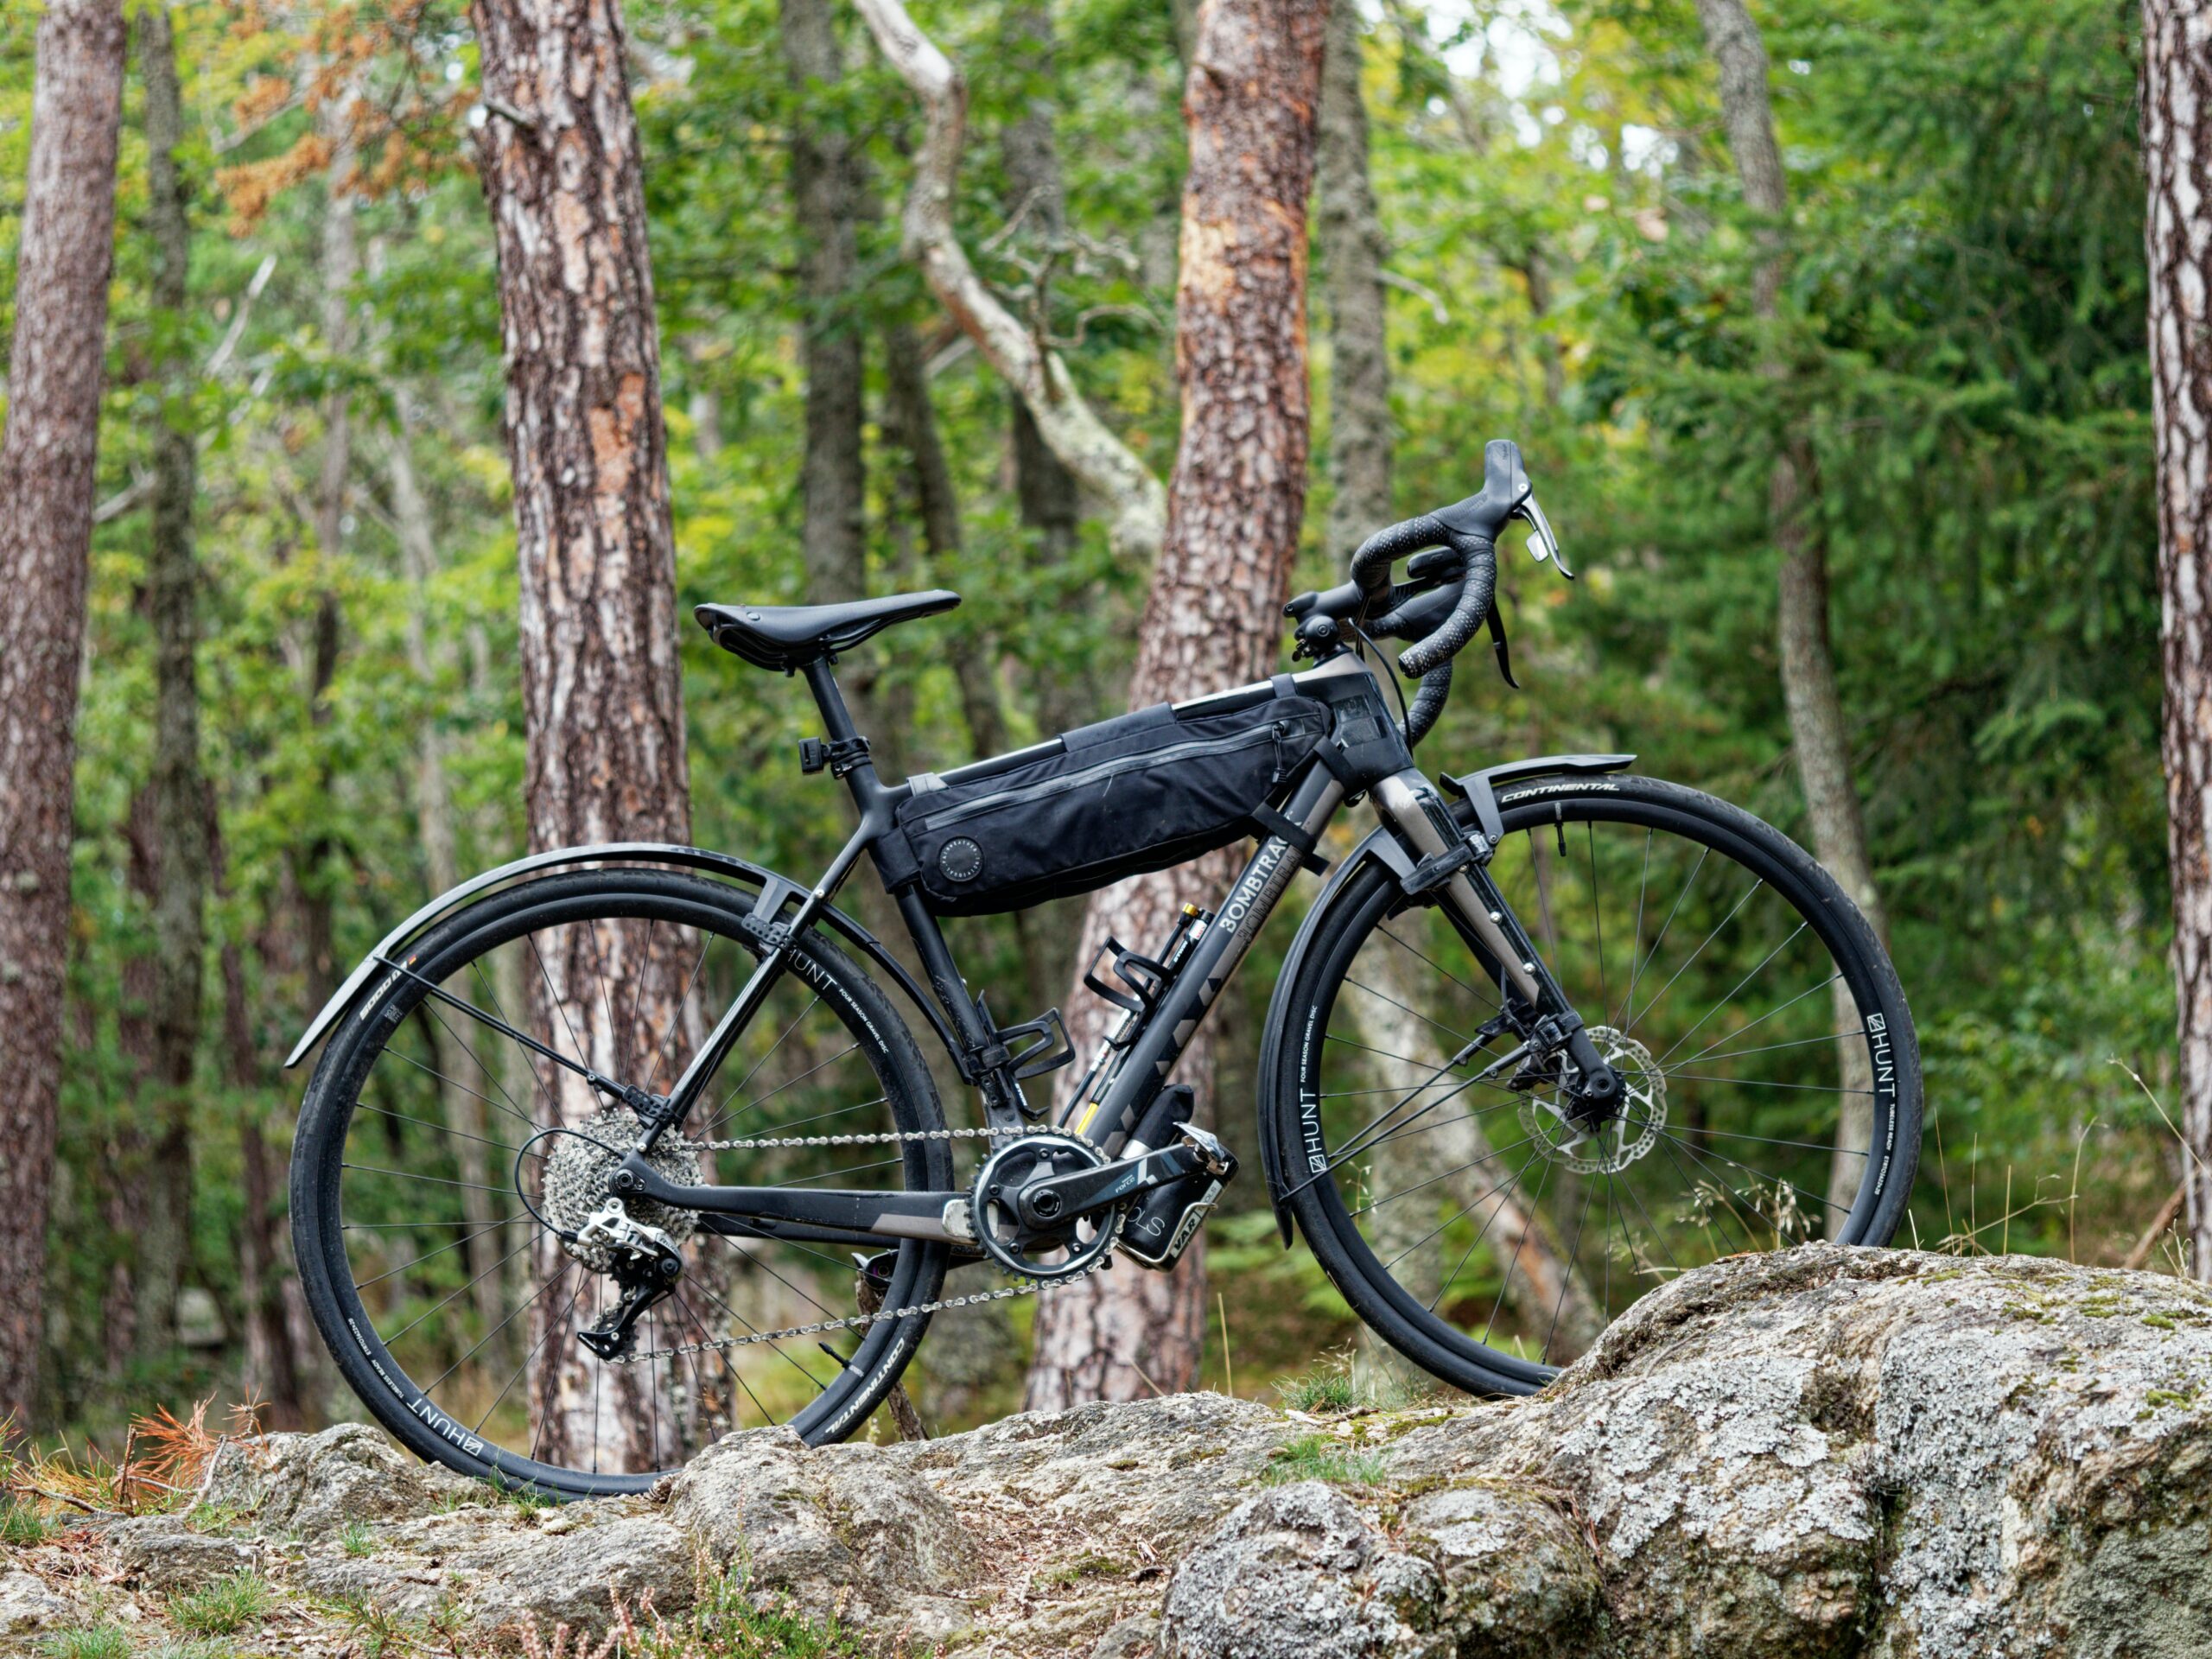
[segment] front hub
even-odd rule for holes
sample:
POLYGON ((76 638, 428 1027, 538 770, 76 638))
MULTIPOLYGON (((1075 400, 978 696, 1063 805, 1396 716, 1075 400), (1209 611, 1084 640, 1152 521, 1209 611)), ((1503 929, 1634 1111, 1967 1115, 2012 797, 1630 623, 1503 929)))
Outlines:
POLYGON ((1589 1093, 1557 1080, 1529 1093, 1518 1109, 1522 1128, 1537 1153, 1580 1174, 1615 1173, 1651 1152, 1666 1124, 1666 1090, 1663 1072, 1644 1044, 1611 1027, 1589 1027, 1586 1034, 1617 1086, 1612 1099, 1596 1112, 1589 1093))

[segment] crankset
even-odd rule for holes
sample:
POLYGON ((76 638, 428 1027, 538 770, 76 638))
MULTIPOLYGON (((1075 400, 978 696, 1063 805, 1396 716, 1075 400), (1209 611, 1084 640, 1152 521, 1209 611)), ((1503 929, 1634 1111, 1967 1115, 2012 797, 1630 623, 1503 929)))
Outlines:
POLYGON ((1086 1205, 1054 1187, 1058 1178, 1109 1168, 1106 1154, 1088 1141, 1070 1135, 1045 1132, 1025 1136, 997 1149, 976 1173, 970 1211, 976 1243, 988 1256, 1009 1273, 1048 1282, 1086 1272, 1111 1249, 1119 1229, 1120 1210, 1112 1205, 1086 1205))

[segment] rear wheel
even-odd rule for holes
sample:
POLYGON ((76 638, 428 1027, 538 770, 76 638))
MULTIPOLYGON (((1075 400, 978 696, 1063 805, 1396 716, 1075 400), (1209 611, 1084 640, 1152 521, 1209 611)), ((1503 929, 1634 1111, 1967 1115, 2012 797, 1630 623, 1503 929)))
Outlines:
MULTIPOLYGON (((380 1422, 420 1455, 473 1473, 570 1497, 637 1491, 727 1430, 787 1422, 812 1442, 843 1438, 883 1399, 920 1339, 927 1316, 761 1341, 760 1334, 855 1315, 853 1253, 835 1244, 732 1237, 695 1214, 635 1203, 631 1218, 664 1229, 684 1257, 674 1294, 641 1317, 629 1353, 603 1360, 577 1339, 620 1300, 605 1252, 570 1237, 605 1198, 604 1171, 641 1139, 634 1114, 518 1039, 518 1033, 617 1082, 665 1090, 759 960, 747 891, 665 870, 608 869, 541 878, 484 899, 435 927, 338 1027, 307 1093, 290 1184, 295 1245, 308 1304, 346 1380, 380 1422)), ((909 1033, 878 986, 817 931, 797 941, 790 965, 721 1064, 681 1133, 663 1138, 653 1160, 675 1179, 750 1185, 942 1191, 953 1184, 944 1139, 827 1146, 760 1145, 764 1141, 943 1129, 938 1096, 909 1033), (757 1144, 713 1151, 710 1140, 757 1144)), ((895 1249, 883 1306, 897 1309, 936 1298, 947 1266, 945 1245, 908 1240, 895 1249)))
POLYGON ((1359 1316, 1399 1353, 1448 1382, 1475 1392, 1527 1393, 1542 1385, 1638 1296, 1678 1274, 1729 1254, 1773 1249, 1815 1237, 1886 1244, 1902 1221, 1917 1154, 1923 1096, 1913 1026, 1892 966, 1864 918, 1817 862, 1775 829, 1709 796, 1657 780, 1625 777, 1524 784, 1501 797, 1505 830, 1491 874, 1626 1087, 1626 1109, 1593 1132, 1577 1123, 1556 1081, 1525 1067, 1479 1076, 1514 1041, 1510 1033, 1475 1050, 1470 1039, 1502 1007, 1498 983, 1440 908, 1408 902, 1379 862, 1351 877, 1304 956, 1273 1071, 1293 1211, 1319 1262, 1359 1316))

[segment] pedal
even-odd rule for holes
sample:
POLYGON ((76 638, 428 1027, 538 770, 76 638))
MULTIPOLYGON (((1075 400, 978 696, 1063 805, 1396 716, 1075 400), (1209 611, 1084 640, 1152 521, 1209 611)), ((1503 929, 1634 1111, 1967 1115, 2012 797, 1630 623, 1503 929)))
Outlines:
POLYGON ((1154 1190, 1133 1207, 1122 1224, 1120 1249, 1141 1265, 1160 1272, 1173 1268, 1238 1168, 1236 1158, 1212 1133, 1186 1123, 1178 1127, 1180 1138, 1201 1154, 1202 1166, 1181 1180, 1154 1190))

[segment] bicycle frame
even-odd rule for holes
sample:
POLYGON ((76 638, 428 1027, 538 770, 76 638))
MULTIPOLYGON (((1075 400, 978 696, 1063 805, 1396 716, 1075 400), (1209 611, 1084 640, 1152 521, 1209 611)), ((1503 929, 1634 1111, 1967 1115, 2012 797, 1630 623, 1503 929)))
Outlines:
MULTIPOLYGON (((645 1159, 661 1135, 679 1129, 704 1087, 786 966, 794 940, 823 917, 861 859, 888 834, 910 785, 885 785, 877 777, 826 659, 804 669, 828 731, 828 749, 859 810, 859 826, 791 915, 767 917, 760 961, 663 1101, 642 1101, 649 1132, 640 1150, 626 1158, 613 1183, 618 1192, 701 1213, 702 1224, 721 1232, 830 1243, 887 1243, 906 1237, 967 1243, 965 1191, 903 1192, 683 1185, 669 1182, 645 1159)), ((1152 1006, 1093 1099, 1075 1101, 1061 1127, 1116 1160, 1305 860, 1306 852, 1280 834, 1262 840, 1172 982, 1152 1006)), ((1580 1029, 1573 1010, 1485 872, 1488 842, 1461 831, 1432 783, 1407 760, 1365 791, 1410 868, 1429 872, 1432 888, 1484 965, 1505 988, 1500 1030, 1560 1045, 1580 1029)), ((1009 1132, 1022 1128, 1026 1112, 1010 1058, 963 978, 936 917, 911 887, 895 895, 902 919, 960 1048, 954 1052, 965 1079, 981 1087, 989 1123, 1009 1132)), ((1294 780, 1281 815, 1312 842, 1325 832, 1348 795, 1344 785, 1318 757, 1294 780)), ((1301 687, 1350 673, 1375 677, 1362 658, 1347 652, 1292 678, 1301 687)), ((944 774, 953 784, 1003 766, 1011 757, 999 757, 944 774)), ((1250 695, 1260 684, 1189 701, 1179 709, 1250 695)))

